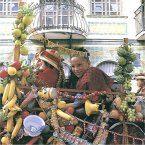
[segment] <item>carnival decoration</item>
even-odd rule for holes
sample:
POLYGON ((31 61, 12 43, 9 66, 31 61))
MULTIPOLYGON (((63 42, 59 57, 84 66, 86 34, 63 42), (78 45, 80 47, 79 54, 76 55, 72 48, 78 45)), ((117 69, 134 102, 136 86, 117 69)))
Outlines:
POLYGON ((15 45, 14 48, 14 61, 19 61, 20 57, 20 53, 22 55, 28 55, 28 51, 29 51, 27 47, 24 45, 25 41, 27 38, 28 33, 27 31, 27 27, 32 23, 33 19, 33 11, 30 6, 31 5, 27 5, 22 2, 19 2, 19 8, 16 20, 15 21, 14 28, 12 34, 14 38, 14 40, 13 40, 15 45))
MULTIPOLYGON (((118 50, 118 65, 115 71, 117 77, 117 81, 122 84, 121 92, 114 93, 109 93, 105 91, 92 91, 65 89, 56 88, 44 86, 41 88, 35 86, 35 82, 37 78, 36 74, 33 71, 33 66, 26 65, 19 61, 19 50, 23 47, 20 42, 21 37, 21 33, 26 31, 20 32, 24 23, 25 28, 30 24, 32 16, 29 8, 21 7, 17 17, 22 22, 16 23, 16 29, 13 35, 18 40, 14 47, 20 49, 14 49, 15 53, 14 63, 10 64, 0 72, 0 77, 3 81, 2 85, 4 89, 1 91, 2 97, 2 107, 0 111, 0 131, 1 144, 24 144, 28 145, 33 144, 44 144, 63 145, 67 144, 80 145, 115 144, 145 144, 144 132, 135 124, 136 122, 145 123, 144 118, 138 118, 136 115, 136 110, 134 105, 136 101, 135 94, 130 92, 130 87, 131 73, 133 70, 132 62, 136 59, 128 43, 123 44, 118 50), (117 127, 118 133, 116 130, 116 126, 109 127, 109 119, 113 119, 119 122, 117 127), (109 112, 106 108, 106 100, 113 101, 113 107, 109 112), (25 22, 24 15, 30 12, 29 23, 25 22), (43 123, 37 129, 35 125, 37 119, 43 123), (133 129, 139 131, 139 135, 134 135, 130 130, 133 129), (82 105, 82 110, 77 113, 77 108, 82 105), (93 100, 98 100, 97 102, 93 102, 93 100), (35 115, 36 119, 32 119, 35 115), (81 114, 85 115, 82 118, 81 114), (30 117, 31 121, 28 121, 30 117)), ((48 40, 47 41, 50 48, 57 47, 57 50, 67 54, 77 54, 83 56, 87 53, 80 53, 74 50, 71 50, 67 48, 60 47, 48 40)), ((43 41, 45 39, 40 35, 43 41)))
POLYGON ((48 47, 52 49, 56 49, 59 53, 64 54, 71 55, 69 56, 75 55, 84 56, 88 56, 88 53, 86 52, 82 52, 72 49, 66 48, 60 45, 56 44, 51 41, 46 39, 43 35, 44 34, 39 34, 38 33, 34 28, 30 27, 29 28, 29 34, 28 32, 29 36, 31 34, 36 35, 34 34, 38 34, 37 37, 35 39, 44 43, 48 42, 47 43, 47 46, 45 47, 48 47))
POLYGON ((89 100, 86 100, 85 105, 85 110, 87 115, 89 116, 94 112, 96 111, 97 113, 99 110, 99 106, 96 102, 96 104, 92 104, 89 100))

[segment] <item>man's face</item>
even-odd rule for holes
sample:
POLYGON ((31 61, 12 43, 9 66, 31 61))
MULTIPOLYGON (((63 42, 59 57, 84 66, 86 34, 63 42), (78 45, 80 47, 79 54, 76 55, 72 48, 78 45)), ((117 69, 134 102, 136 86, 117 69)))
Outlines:
POLYGON ((142 79, 137 79, 137 85, 138 87, 142 87, 144 84, 144 80, 142 79))
POLYGON ((39 59, 37 60, 36 60, 34 64, 33 64, 35 69, 38 71, 43 70, 47 69, 46 68, 46 66, 43 60, 39 59))
POLYGON ((70 61, 72 69, 72 71, 79 79, 82 75, 83 77, 83 75, 89 67, 90 66, 89 62, 86 62, 88 61, 80 57, 72 57, 70 61))

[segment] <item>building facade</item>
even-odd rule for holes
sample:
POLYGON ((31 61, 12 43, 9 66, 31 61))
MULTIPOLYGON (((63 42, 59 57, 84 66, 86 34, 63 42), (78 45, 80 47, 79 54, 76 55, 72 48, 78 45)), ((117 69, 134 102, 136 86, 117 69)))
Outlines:
MULTIPOLYGON (((125 0, 82 0, 65 0, 37 0, 33 1, 28 0, 27 2, 29 3, 33 2, 34 6, 34 10, 36 10, 36 18, 34 18, 33 27, 38 30, 38 33, 45 34, 45 37, 50 40, 65 47, 71 48, 78 47, 83 47, 87 49, 90 53, 91 62, 93 66, 98 66, 105 70, 110 76, 113 75, 112 72, 115 66, 115 62, 117 61, 117 48, 123 44, 123 38, 128 38, 129 44, 131 44, 131 47, 136 54, 137 58, 135 65, 135 73, 141 71, 145 71, 145 62, 143 58, 145 54, 145 47, 144 28, 144 24, 140 25, 140 21, 143 22, 144 15, 144 3, 140 0, 131 0, 133 1, 125 0), (43 30, 42 24, 45 28, 43 30)), ((18 5, 16 0, 4 0, 0 2, 0 56, 4 62, 12 58, 13 46, 13 39, 11 34, 13 28, 13 24, 15 20, 16 13, 18 9, 18 5)), ((32 40, 35 39, 33 33, 26 43, 30 49, 30 53, 35 53, 37 49, 35 48, 43 46, 41 44, 37 44, 32 40)), ((69 59, 66 61, 69 62, 69 59)))

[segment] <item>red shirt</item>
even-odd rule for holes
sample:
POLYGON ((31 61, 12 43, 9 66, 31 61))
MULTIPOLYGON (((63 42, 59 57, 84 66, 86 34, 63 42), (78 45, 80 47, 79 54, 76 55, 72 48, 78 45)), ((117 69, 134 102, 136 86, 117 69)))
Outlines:
POLYGON ((43 71, 39 72, 37 77, 38 79, 36 83, 36 84, 40 86, 41 85, 42 86, 46 86, 47 85, 49 87, 56 87, 57 82, 59 75, 58 71, 54 68, 47 68, 43 71))
POLYGON ((80 78, 79 79, 77 83, 76 88, 82 90, 82 89, 85 90, 91 90, 102 91, 106 91, 110 93, 111 93, 111 87, 113 83, 113 80, 106 74, 101 70, 97 68, 93 67, 90 67, 82 77, 80 78))

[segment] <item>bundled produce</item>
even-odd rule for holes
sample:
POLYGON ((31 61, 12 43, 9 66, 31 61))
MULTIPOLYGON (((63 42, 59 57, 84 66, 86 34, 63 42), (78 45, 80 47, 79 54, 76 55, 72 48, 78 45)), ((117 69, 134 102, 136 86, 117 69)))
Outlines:
POLYGON ((22 5, 21 7, 20 5, 18 12, 17 17, 15 21, 14 28, 12 34, 14 38, 14 42, 15 46, 14 51, 14 60, 19 60, 20 53, 22 55, 28 55, 29 50, 28 49, 24 44, 24 43, 27 38, 28 33, 27 32, 27 27, 32 23, 33 19, 33 11, 29 5, 22 5))
POLYGON ((125 95, 125 100, 123 100, 121 105, 120 107, 123 112, 127 113, 127 120, 130 121, 135 121, 136 117, 135 110, 133 105, 135 102, 135 93, 130 92, 131 90, 131 82, 132 76, 131 72, 133 71, 133 62, 135 61, 136 57, 136 56, 131 49, 131 46, 127 44, 123 44, 122 46, 118 48, 117 52, 118 56, 118 63, 117 67, 116 67, 114 72, 116 76, 116 79, 118 83, 122 84, 125 95))
POLYGON ((132 77, 130 73, 133 71, 133 64, 131 64, 135 61, 136 57, 136 56, 131 49, 130 45, 126 44, 123 44, 122 46, 117 49, 118 59, 118 64, 116 68, 115 69, 114 74, 115 72, 117 82, 124 85, 126 87, 125 90, 130 89, 130 87, 131 86, 127 85, 131 79, 132 77))

